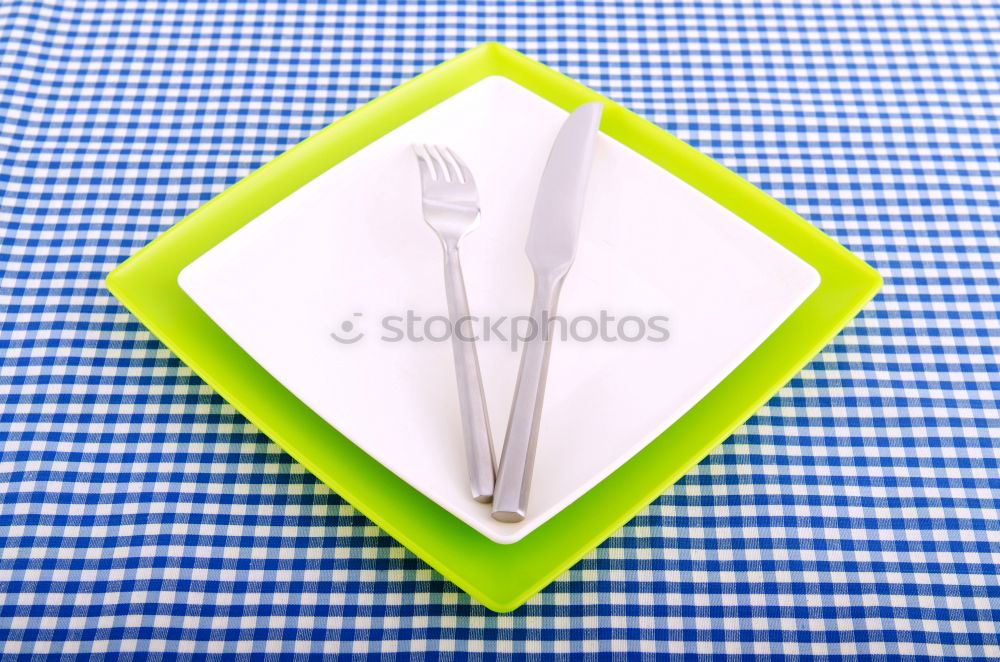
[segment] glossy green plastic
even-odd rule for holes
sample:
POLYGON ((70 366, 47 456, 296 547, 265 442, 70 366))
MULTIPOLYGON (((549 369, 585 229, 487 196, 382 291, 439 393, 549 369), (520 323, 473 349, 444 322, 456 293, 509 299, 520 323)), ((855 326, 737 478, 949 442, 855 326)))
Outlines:
POLYGON ((873 269, 774 199, 704 155, 621 106, 549 68, 499 44, 487 43, 444 63, 357 109, 257 170, 171 228, 108 275, 107 286, 155 335, 259 428, 322 481, 422 559, 491 610, 508 611, 517 608, 652 502, 760 407, 833 338, 879 289, 882 280, 873 269), (475 82, 491 75, 503 75, 568 110, 595 99, 606 103, 601 130, 688 182, 791 250, 818 270, 822 279, 819 287, 762 345, 695 407, 622 467, 523 540, 511 545, 495 544, 403 482, 316 415, 256 363, 185 295, 177 284, 178 271, 227 236, 324 171, 397 126, 475 82))

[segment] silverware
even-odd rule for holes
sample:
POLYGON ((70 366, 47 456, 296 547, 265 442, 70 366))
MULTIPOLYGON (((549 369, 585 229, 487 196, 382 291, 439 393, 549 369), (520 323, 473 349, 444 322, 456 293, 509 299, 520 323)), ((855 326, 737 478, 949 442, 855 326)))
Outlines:
POLYGON ((459 255, 459 244, 462 238, 478 226, 480 218, 477 190, 472 174, 463 162, 448 148, 425 145, 414 149, 418 160, 422 185, 424 218, 440 239, 444 250, 445 282, 464 439, 472 495, 477 502, 487 503, 492 499, 494 484, 494 454, 483 386, 459 255))
POLYGON ((568 117, 555 140, 540 182, 526 247, 527 254, 534 271, 534 291, 530 314, 535 334, 525 342, 493 499, 492 518, 504 522, 519 522, 525 517, 538 434, 551 345, 548 321, 555 317, 560 289, 575 257, 584 196, 589 175, 592 154, 603 106, 599 101, 580 106, 568 117))

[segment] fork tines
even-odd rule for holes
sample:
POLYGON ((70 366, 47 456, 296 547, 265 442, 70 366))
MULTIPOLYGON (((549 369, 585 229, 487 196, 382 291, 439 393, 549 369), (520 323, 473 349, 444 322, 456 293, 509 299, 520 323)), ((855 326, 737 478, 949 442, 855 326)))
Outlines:
POLYGON ((471 173, 465 164, 450 148, 425 144, 413 147, 421 168, 422 174, 428 177, 433 181, 441 181, 466 184, 473 183, 471 173))

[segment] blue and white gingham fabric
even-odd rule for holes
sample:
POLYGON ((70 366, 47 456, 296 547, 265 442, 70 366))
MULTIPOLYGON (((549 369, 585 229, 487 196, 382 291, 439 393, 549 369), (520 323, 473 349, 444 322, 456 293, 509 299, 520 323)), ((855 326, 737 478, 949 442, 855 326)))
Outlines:
POLYGON ((155 0, 2 0, 0 4, 0 550, 0 656, 231 659, 368 653, 405 659, 491 658, 535 651, 627 660, 660 653, 768 658, 997 659, 1000 655, 1000 554, 997 381, 1000 130, 1000 14, 994 1, 690 1, 346 2, 155 0), (431 66, 487 39, 504 42, 611 96, 709 154, 787 204, 876 267, 886 278, 885 290, 846 330, 737 433, 633 522, 515 613, 498 616, 474 603, 323 486, 234 411, 115 301, 102 286, 104 274, 210 197, 339 116, 431 66))

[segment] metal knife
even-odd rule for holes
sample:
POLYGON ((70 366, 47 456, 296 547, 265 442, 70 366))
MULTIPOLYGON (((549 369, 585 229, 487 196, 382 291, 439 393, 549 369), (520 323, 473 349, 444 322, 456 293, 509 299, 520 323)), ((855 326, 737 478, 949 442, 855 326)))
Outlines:
POLYGON ((584 197, 591 167, 592 154, 603 108, 601 101, 581 105, 569 115, 556 138, 540 181, 526 247, 526 252, 534 272, 534 291, 530 314, 533 334, 524 344, 516 387, 494 492, 492 518, 504 522, 519 522, 525 517, 537 442, 551 343, 549 321, 555 316, 560 290, 576 254, 584 197))

